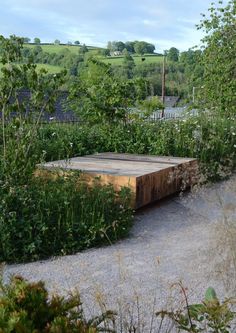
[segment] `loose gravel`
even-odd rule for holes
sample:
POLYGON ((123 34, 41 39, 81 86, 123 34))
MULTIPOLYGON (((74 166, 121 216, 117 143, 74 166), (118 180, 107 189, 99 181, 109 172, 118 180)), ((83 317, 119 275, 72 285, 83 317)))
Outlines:
POLYGON ((161 308, 179 303, 181 296, 179 285, 180 281, 187 288, 190 301, 199 301, 203 298, 206 288, 210 286, 215 288, 220 297, 226 296, 229 291, 229 278, 226 271, 219 273, 222 261, 231 259, 223 255, 226 248, 220 248, 219 235, 226 235, 223 228, 227 228, 227 223, 236 223, 236 178, 234 175, 230 180, 178 196, 172 197, 138 211, 135 217, 135 222, 129 237, 111 246, 99 248, 95 248, 73 255, 25 264, 4 266, 4 280, 7 281, 12 274, 19 274, 31 281, 44 280, 50 292, 57 292, 64 294, 78 289, 90 316, 106 304, 108 308, 119 309, 125 314, 137 311, 144 318, 145 326, 150 319, 150 313, 161 308))

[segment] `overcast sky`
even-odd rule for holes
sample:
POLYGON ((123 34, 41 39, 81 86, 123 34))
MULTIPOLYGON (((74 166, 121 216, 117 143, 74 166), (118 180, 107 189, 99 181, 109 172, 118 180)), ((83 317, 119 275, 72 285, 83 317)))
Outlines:
POLYGON ((196 30, 195 24, 199 23, 201 18, 200 13, 206 13, 209 6, 212 0, 0 0, 1 7, 0 14, 0 33, 6 37, 12 34, 29 37, 33 40, 34 37, 39 37, 42 42, 53 42, 56 38, 63 42, 79 40, 80 42, 89 45, 106 46, 108 40, 120 40, 124 41, 133 40, 143 40, 153 43, 156 47, 156 51, 160 52, 173 46, 183 51, 199 43, 202 34, 196 30))

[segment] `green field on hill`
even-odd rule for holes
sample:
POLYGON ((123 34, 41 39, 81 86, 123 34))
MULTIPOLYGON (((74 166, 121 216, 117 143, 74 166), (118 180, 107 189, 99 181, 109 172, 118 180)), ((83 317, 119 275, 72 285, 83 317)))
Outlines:
MULTIPOLYGON (((38 70, 42 68, 44 68, 49 72, 47 73, 53 74, 57 73, 63 70, 63 68, 59 66, 57 66, 46 64, 37 64, 37 68, 38 70)), ((2 76, 1 70, 2 66, 2 64, 0 64, 0 76, 2 76)))
MULTIPOLYGON (((59 53, 66 49, 67 49, 74 54, 78 54, 81 46, 79 45, 60 45, 52 44, 48 45, 40 44, 39 45, 42 48, 43 52, 52 53, 59 53)), ((162 56, 160 55, 150 54, 146 54, 141 56, 134 54, 136 55, 132 55, 136 65, 144 63, 146 64, 154 63, 158 63, 162 62, 162 56), (144 59, 146 60, 141 60, 144 59)), ((105 57, 99 56, 100 60, 107 64, 116 65, 122 65, 124 57, 122 56, 113 56, 105 57)), ((90 54, 95 54, 93 55, 97 56, 97 51, 102 48, 92 46, 87 46, 88 49, 90 54)), ((38 45, 33 44, 25 44, 24 46, 29 48, 33 48, 38 45)))
POLYGON ((59 72, 63 70, 63 68, 59 66, 52 65, 46 64, 39 64, 38 62, 37 67, 38 71, 39 69, 44 68, 51 74, 54 74, 59 72))
POLYGON ((40 45, 30 44, 25 44, 24 46, 28 48, 35 48, 33 47, 38 46, 42 47, 43 52, 52 53, 58 53, 66 49, 68 49, 72 52, 77 54, 79 52, 80 46, 76 45, 58 45, 54 44, 48 45, 38 44, 40 45))
MULTIPOLYGON (((162 62, 163 57, 158 55, 154 55, 149 54, 141 56, 136 55, 132 56, 136 65, 139 64, 143 64, 158 63, 162 62), (146 60, 141 60, 144 59, 146 60)), ((124 57, 122 56, 118 56, 114 57, 110 57, 102 58, 100 59, 107 64, 116 65, 122 65, 123 63, 124 57)))
MULTIPOLYGON (((53 44, 47 45, 41 44, 37 45, 33 44, 24 44, 24 47, 30 48, 34 48, 35 46, 39 46, 42 48, 43 52, 52 53, 58 53, 66 49, 67 49, 73 53, 76 54, 78 54, 80 47, 80 45, 59 45, 53 44)), ((99 49, 98 47, 88 46, 86 47, 91 51, 99 49)))

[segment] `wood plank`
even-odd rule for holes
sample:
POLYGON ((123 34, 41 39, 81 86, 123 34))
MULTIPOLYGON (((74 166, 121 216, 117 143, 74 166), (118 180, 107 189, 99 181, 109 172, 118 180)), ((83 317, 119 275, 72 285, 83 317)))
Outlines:
POLYGON ((106 152, 108 153, 99 153, 92 155, 87 155, 86 158, 93 158, 98 159, 96 158, 103 159, 110 159, 128 161, 128 160, 132 161, 136 161, 139 162, 144 161, 158 163, 164 163, 177 164, 185 162, 189 162, 196 159, 192 158, 180 157, 161 156, 134 154, 129 154, 125 153, 123 154, 106 152))
POLYGON ((41 172, 45 171, 45 175, 49 171, 64 170, 66 174, 68 170, 82 170, 82 179, 91 185, 95 177, 99 177, 101 184, 112 184, 117 192, 123 186, 130 186, 132 193, 132 207, 137 208, 141 207, 169 195, 179 191, 184 187, 187 187, 195 183, 198 170, 198 163, 196 159, 175 157, 152 156, 128 154, 105 153, 72 158, 69 160, 62 160, 46 163, 39 166, 41 172))

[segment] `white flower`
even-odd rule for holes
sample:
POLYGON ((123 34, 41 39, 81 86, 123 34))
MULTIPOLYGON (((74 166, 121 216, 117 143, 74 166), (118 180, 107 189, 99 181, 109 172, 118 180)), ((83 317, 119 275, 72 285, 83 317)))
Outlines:
POLYGON ((232 132, 232 135, 235 136, 236 134, 235 132, 232 132))
POLYGON ((70 147, 74 146, 73 145, 72 141, 71 143, 70 141, 70 147))
POLYGON ((197 130, 194 130, 193 133, 193 138, 197 140, 200 140, 202 136, 202 135, 201 131, 197 130))

